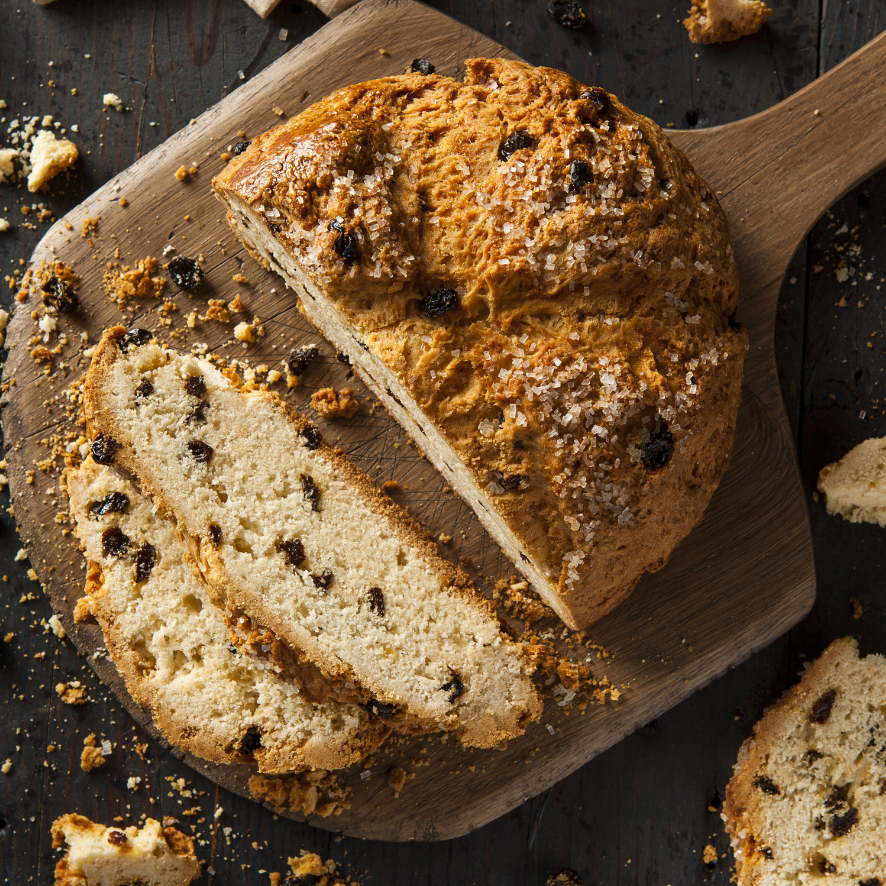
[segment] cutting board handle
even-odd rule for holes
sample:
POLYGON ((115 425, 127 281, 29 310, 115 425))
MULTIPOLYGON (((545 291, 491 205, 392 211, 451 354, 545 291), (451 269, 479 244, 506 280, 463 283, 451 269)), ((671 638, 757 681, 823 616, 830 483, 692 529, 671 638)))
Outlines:
POLYGON ((676 143, 688 153, 703 176, 715 184, 729 219, 744 291, 755 292, 778 285, 799 243, 830 205, 886 163, 886 31, 829 72, 780 104, 744 120, 707 130, 677 133, 676 143), (700 167, 695 157, 704 158, 700 167))

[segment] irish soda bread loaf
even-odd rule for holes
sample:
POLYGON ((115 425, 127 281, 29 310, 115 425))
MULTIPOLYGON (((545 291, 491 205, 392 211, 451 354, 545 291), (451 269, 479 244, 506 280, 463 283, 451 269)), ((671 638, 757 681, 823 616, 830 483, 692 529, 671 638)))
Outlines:
POLYGON ((876 654, 860 659, 855 640, 846 637, 831 644, 786 697, 767 712, 741 750, 727 791, 723 816, 734 847, 739 886, 811 886, 815 884, 842 886, 884 886, 886 879, 886 659, 876 654))
POLYGON ((886 438, 873 438, 862 442, 838 461, 823 468, 818 477, 818 489, 825 497, 826 510, 830 514, 838 514, 850 522, 873 522, 886 527, 886 438))
POLYGON ((200 861, 195 857, 193 840, 173 827, 162 828, 159 822, 149 818, 141 829, 134 826, 125 828, 107 827, 93 822, 84 816, 75 813, 61 816, 52 825, 53 848, 67 848, 64 857, 58 862, 55 872, 55 886, 128 886, 133 883, 148 886, 186 886, 200 873, 200 861))
POLYGON ((90 564, 86 603, 102 627, 107 647, 133 698, 151 712, 156 724, 171 742, 203 758, 220 763, 256 763, 262 772, 290 772, 312 768, 341 769, 364 757, 390 730, 361 708, 330 699, 320 705, 307 700, 291 682, 279 680, 269 664, 244 655, 231 643, 223 614, 210 603, 204 589, 184 562, 173 523, 159 515, 128 481, 89 459, 79 468, 68 472, 66 479, 75 530, 90 564))
POLYGON ((400 728, 457 730, 464 743, 487 746, 521 733, 542 707, 521 648, 503 634, 491 603, 477 594, 466 577, 443 560, 415 523, 277 397, 263 390, 240 390, 209 363, 162 348, 145 331, 116 328, 104 333, 84 383, 84 404, 95 457, 131 471, 156 505, 172 516, 215 603, 225 608, 237 635, 247 648, 255 648, 254 635, 266 635, 260 649, 284 645, 289 654, 279 657, 287 676, 297 680, 308 696, 321 701, 329 695, 364 704, 371 713, 400 728))
POLYGON ((645 570, 657 569, 700 518, 729 461, 739 401, 747 334, 735 323, 738 281, 726 221, 715 197, 654 123, 631 112, 599 87, 588 89, 561 72, 497 59, 467 61, 464 84, 444 77, 410 74, 364 83, 336 93, 257 139, 213 183, 236 232, 254 255, 281 274, 300 297, 308 318, 343 352, 396 419, 401 422, 550 606, 572 627, 585 625, 610 610, 629 593, 645 570))

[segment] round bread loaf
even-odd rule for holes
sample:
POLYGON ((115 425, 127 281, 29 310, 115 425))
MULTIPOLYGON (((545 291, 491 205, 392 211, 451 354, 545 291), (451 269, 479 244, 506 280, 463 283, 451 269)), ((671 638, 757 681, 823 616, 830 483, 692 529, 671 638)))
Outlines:
POLYGON ((300 296, 308 318, 335 344, 456 489, 546 601, 573 627, 586 625, 618 605, 646 570, 658 569, 702 515, 725 470, 733 442, 747 337, 736 321, 738 278, 726 220, 715 196, 655 123, 632 112, 599 87, 587 88, 562 72, 501 59, 467 61, 464 82, 414 73, 360 84, 337 92, 276 129, 259 136, 213 183, 236 232, 256 258, 281 273, 300 296))

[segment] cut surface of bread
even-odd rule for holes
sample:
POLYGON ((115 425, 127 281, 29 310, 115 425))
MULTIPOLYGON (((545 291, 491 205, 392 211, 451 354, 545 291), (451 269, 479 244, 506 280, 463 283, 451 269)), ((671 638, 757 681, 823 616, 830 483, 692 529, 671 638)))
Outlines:
POLYGON ((886 880, 886 658, 874 654, 860 659, 856 642, 850 637, 834 641, 804 674, 800 682, 755 725, 754 735, 743 744, 727 791, 723 815, 733 845, 739 886, 825 886, 884 886, 886 880))
POLYGON ((89 609, 101 625, 109 652, 135 701, 152 712, 155 723, 172 743, 214 763, 256 763, 260 771, 278 773, 312 769, 338 769, 358 761, 383 740, 389 730, 359 706, 334 701, 312 703, 289 681, 278 679, 270 664, 242 653, 230 640, 223 613, 211 604, 206 592, 183 559, 174 524, 157 513, 130 482, 90 459, 65 475, 75 531, 91 564, 86 597, 89 609))
POLYGON ((684 22, 692 42, 700 44, 710 44, 734 40, 757 32, 773 16, 773 10, 760 0, 692 0, 692 8, 689 16, 684 22))
POLYGON ((838 514, 851 523, 868 522, 886 526, 886 438, 874 438, 865 441, 855 447, 840 460, 823 468, 818 477, 818 490, 825 495, 826 510, 830 514, 838 514))
POLYGON ((281 126, 260 136, 213 181, 235 233, 261 262, 279 272, 298 295, 308 318, 339 350, 455 489, 548 604, 572 627, 584 626, 617 606, 646 571, 660 568, 679 541, 699 522, 730 458, 739 400, 747 333, 736 322, 738 278, 726 221, 714 195, 654 123, 633 113, 600 88, 586 88, 564 73, 499 59, 467 61, 465 81, 412 74, 363 83, 335 93, 281 126))
POLYGON ((141 829, 131 826, 126 828, 108 827, 93 822, 85 816, 74 813, 61 816, 52 825, 53 848, 66 848, 65 856, 58 862, 55 873, 55 886, 126 886, 137 883, 147 886, 187 886, 200 872, 200 861, 195 857, 193 840, 172 827, 163 828, 159 822, 148 818, 141 829))
POLYGON ((542 708, 523 649, 503 634, 492 604, 477 593, 466 576, 446 562, 416 524, 284 402, 265 390, 239 389, 208 362, 164 349, 146 333, 115 328, 104 333, 84 382, 84 405, 95 458, 112 460, 135 477, 157 507, 171 515, 215 604, 225 609, 240 640, 252 649, 256 631, 268 633, 267 650, 282 643, 288 651, 287 673, 311 697, 357 701, 398 729, 456 730, 464 743, 488 747, 522 732, 542 708))

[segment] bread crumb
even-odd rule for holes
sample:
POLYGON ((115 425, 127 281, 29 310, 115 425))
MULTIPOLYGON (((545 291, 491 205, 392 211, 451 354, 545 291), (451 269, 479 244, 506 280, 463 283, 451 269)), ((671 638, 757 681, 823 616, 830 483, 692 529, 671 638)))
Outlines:
POLYGON ((708 844, 704 847, 702 859, 705 864, 715 864, 718 859, 718 854, 716 849, 712 844, 708 844))
POLYGON ((277 106, 273 106, 272 109, 273 113, 281 117, 285 116, 285 112, 280 108, 277 106))
POLYGON ((100 216, 96 217, 88 217, 84 219, 81 225, 81 237, 85 239, 91 236, 96 232, 98 224, 100 220, 100 216))
POLYGON ((84 771, 89 772, 103 765, 105 761, 101 748, 97 746, 95 733, 91 733, 84 740, 84 747, 81 754, 80 763, 81 767, 84 771))
POLYGON ((121 207, 124 207, 128 205, 128 201, 126 197, 121 197, 118 202, 121 207))
POLYGON ((242 302, 239 293, 229 305, 229 309, 237 313, 241 313, 245 312, 246 308, 245 304, 242 302))
POLYGON ((188 171, 183 165, 175 172, 175 176, 178 181, 184 181, 188 176, 188 171))
POLYGON ((113 93, 106 93, 103 97, 103 105, 107 107, 114 107, 117 111, 122 113, 125 109, 122 101, 119 96, 113 93))
POLYGON ((58 683, 55 688, 57 693, 65 704, 74 705, 79 705, 85 703, 86 699, 86 688, 82 686, 76 681, 72 681, 71 684, 62 683, 58 683))
POLYGON ((232 280, 235 282, 246 285, 249 285, 249 281, 244 275, 240 273, 233 274, 232 280))
POLYGON ((64 639, 66 637, 66 633, 62 624, 57 615, 53 614, 48 620, 48 624, 55 636, 60 639, 64 639))
POLYGON ((298 811, 307 816, 313 814, 323 817, 340 813, 351 805, 348 799, 352 790, 347 786, 339 783, 335 774, 324 770, 311 770, 302 773, 277 777, 258 775, 250 777, 248 784, 249 790, 254 799, 268 803, 273 806, 298 811))
POLYGON ((283 375, 277 370, 269 370, 267 377, 267 381, 272 384, 277 382, 283 375))
POLYGON ((278 872, 269 872, 269 878, 271 886, 280 886, 283 880, 282 875, 278 872))
POLYGON ((35 193, 56 175, 71 166, 78 158, 79 152, 76 146, 67 139, 57 139, 51 131, 43 130, 37 135, 32 144, 30 157, 31 169, 27 182, 28 191, 35 193))
POLYGON ((7 758, 0 766, 0 770, 3 774, 7 774, 11 771, 12 767, 12 762, 10 758, 7 758))
POLYGON ((757 32, 773 14, 773 10, 760 0, 692 0, 692 7, 688 18, 683 21, 691 41, 700 44, 709 44, 730 41, 757 32))
POLYGON ((317 391, 311 396, 310 405, 314 410, 324 417, 333 420, 343 418, 351 418, 359 408, 359 402, 353 395, 353 391, 348 388, 343 388, 338 391, 331 387, 327 387, 317 391))
POLYGON ((20 156, 18 149, 4 148, 0 150, 0 184, 11 180, 14 174, 14 165, 13 161, 20 156))
POLYGON ((223 323, 230 323, 230 315, 227 309, 226 303, 221 299, 208 299, 209 308, 204 319, 213 320, 223 323))
POLYGON ((0 232, 8 232, 11 228, 10 223, 5 219, 0 218, 0 232))
POLYGON ((852 608, 852 615, 854 619, 858 620, 862 618, 864 613, 863 608, 857 598, 850 596, 849 600, 852 608))
POLYGON ((406 780, 415 777, 415 773, 408 773, 400 766, 391 768, 387 774, 388 783, 394 791, 395 797, 399 797, 400 793, 405 785, 406 780))

